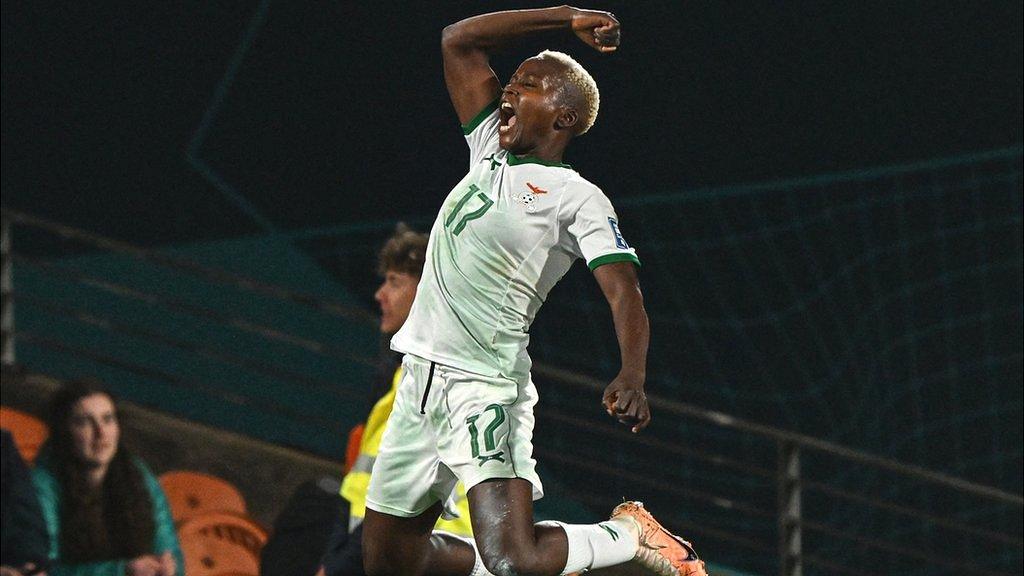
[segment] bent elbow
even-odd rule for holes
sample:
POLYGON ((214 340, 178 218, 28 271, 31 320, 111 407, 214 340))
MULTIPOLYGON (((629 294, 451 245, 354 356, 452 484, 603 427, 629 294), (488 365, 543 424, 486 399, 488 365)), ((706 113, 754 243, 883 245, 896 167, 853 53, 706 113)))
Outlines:
POLYGON ((454 23, 446 26, 442 29, 441 40, 442 48, 450 48, 458 44, 458 39, 460 35, 460 31, 458 23, 454 23))

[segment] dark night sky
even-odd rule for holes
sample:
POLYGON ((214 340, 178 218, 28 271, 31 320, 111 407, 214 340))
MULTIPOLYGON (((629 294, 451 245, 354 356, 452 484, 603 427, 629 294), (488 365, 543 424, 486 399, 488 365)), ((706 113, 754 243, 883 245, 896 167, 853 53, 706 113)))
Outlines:
MULTIPOLYGON (((799 2, 603 2, 592 7, 613 10, 623 23, 623 48, 609 58, 590 51, 567 34, 537 40, 495 61, 502 78, 523 58, 546 46, 572 52, 592 71, 602 89, 602 113, 594 130, 570 149, 567 160, 614 197, 771 179, 901 162, 1007 146, 1021 142, 1021 2, 799 2)), ((257 8, 258 2, 139 3, 3 3, 3 203, 123 238, 149 243, 232 236, 260 229, 186 160, 186 149, 257 8)), ((464 172, 464 146, 440 76, 439 34, 445 24, 484 10, 478 2, 400 4, 272 2, 200 147, 199 158, 277 227, 288 229, 433 213, 440 198, 464 172)))

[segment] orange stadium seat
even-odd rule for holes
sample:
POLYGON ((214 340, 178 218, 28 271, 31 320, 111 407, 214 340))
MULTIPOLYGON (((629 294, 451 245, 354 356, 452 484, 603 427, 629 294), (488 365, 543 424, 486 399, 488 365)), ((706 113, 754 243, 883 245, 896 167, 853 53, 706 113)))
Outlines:
POLYGON ((2 405, 0 409, 0 427, 10 431, 14 442, 23 459, 29 463, 33 463, 40 448, 47 438, 49 434, 47 425, 37 417, 2 405))
POLYGON ((247 517, 228 513, 211 513, 191 518, 180 526, 178 535, 185 562, 185 574, 192 576, 258 576, 260 553, 267 540, 267 533, 260 525, 247 517))
POLYGON ((197 516, 217 512, 225 512, 244 516, 247 511, 244 498, 238 489, 230 483, 213 475, 190 471, 170 471, 161 475, 159 481, 168 499, 174 521, 179 524, 197 516))
POLYGON ((348 436, 344 469, 346 474, 350 471, 358 457, 361 445, 361 441, 365 430, 365 425, 361 423, 354 426, 350 431, 348 436))

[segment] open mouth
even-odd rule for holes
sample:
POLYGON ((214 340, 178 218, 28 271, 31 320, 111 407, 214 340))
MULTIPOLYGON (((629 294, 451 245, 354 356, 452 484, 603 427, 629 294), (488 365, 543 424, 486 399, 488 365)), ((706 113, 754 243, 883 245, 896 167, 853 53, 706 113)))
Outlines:
POLYGON ((516 112, 512 105, 508 102, 502 102, 500 107, 499 114, 500 121, 499 132, 504 133, 508 132, 516 123, 516 112))

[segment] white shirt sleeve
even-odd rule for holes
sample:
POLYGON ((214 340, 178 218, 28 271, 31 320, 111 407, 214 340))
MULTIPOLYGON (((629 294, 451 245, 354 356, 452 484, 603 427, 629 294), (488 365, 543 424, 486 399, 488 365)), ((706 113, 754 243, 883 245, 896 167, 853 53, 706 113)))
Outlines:
POLYGON ((498 152, 500 148, 498 140, 499 134, 498 130, 500 122, 498 111, 498 100, 497 99, 486 107, 475 117, 462 127, 463 132, 470 150, 470 169, 487 156, 498 152))
POLYGON ((628 245, 619 228, 618 219, 610 201, 600 190, 595 190, 579 207, 567 230, 575 245, 576 254, 584 259, 591 270, 608 263, 626 261, 641 265, 634 249, 628 245))

